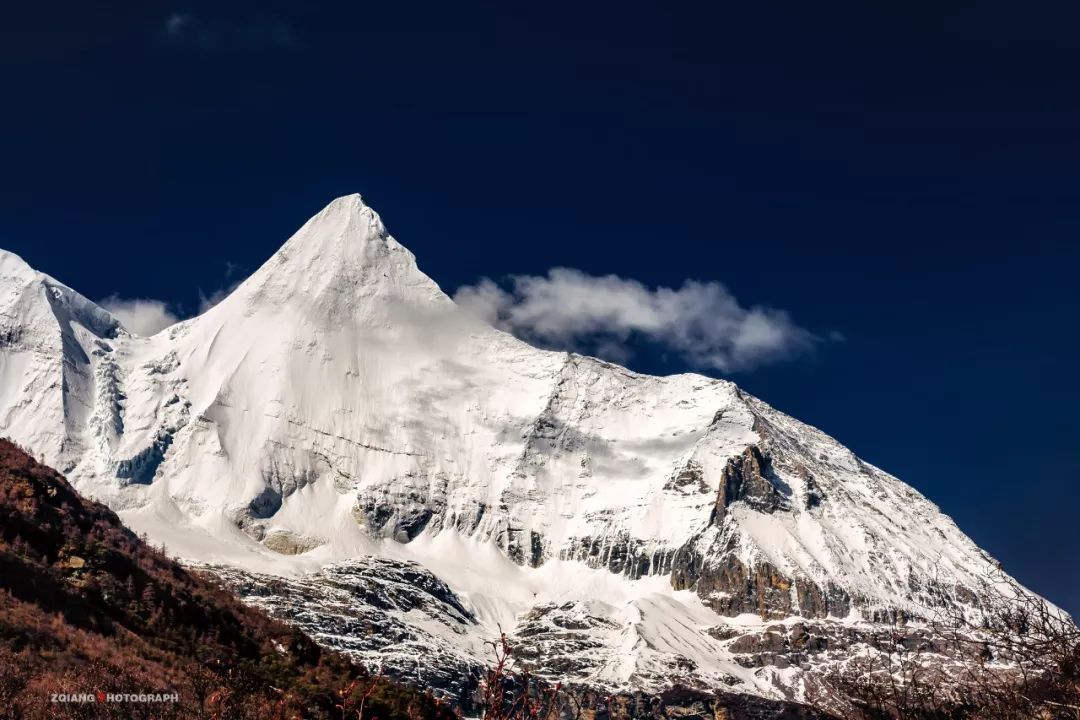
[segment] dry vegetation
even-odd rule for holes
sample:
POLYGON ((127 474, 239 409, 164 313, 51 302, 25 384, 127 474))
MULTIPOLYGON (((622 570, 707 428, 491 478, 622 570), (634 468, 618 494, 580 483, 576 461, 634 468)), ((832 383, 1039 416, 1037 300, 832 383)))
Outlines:
POLYGON ((527 670, 516 668, 511 647, 506 636, 502 634, 499 640, 488 643, 492 650, 493 660, 480 685, 480 704, 484 720, 555 720, 568 716, 575 719, 581 715, 573 697, 561 692, 561 685, 557 683, 553 685, 535 681, 527 670))
POLYGON ((858 658, 832 679, 832 683, 852 702, 846 714, 853 720, 1080 720, 1080 629, 1071 619, 1039 598, 1022 592, 1012 599, 996 590, 1008 580, 991 574, 982 581, 982 620, 975 624, 959 610, 931 622, 933 642, 910 642, 911 634, 900 626, 877 641, 865 657, 858 658))

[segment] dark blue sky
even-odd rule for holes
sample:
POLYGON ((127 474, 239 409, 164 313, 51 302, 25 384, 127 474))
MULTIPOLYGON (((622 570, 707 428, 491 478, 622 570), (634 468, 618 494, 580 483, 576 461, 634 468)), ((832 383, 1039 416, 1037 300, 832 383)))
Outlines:
MULTIPOLYGON (((1080 611, 1080 432, 1076 421, 1080 238, 1080 35, 1076 13, 1010 3, 858 3, 823 11, 806 3, 636 3, 486 3, 130 3, 126 10, 88 2, 5 8, 2 26, 0 245, 90 296, 154 297, 191 313, 199 299, 258 266, 299 224, 334 196, 359 190, 444 289, 512 273, 541 274, 558 264, 675 287, 687 278, 723 281, 743 303, 779 306, 815 333, 841 332, 847 341, 824 343, 813 356, 732 377, 748 390, 828 433, 929 496, 1021 580, 1075 612, 1080 611)), ((688 369, 677 358, 646 350, 629 363, 637 369, 664 374, 688 369)))

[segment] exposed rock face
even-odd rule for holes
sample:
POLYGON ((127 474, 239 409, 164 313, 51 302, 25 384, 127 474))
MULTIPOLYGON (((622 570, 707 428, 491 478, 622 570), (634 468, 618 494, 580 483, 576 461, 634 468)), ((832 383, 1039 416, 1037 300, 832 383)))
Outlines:
POLYGON ((308 537, 285 531, 278 530, 268 535, 262 541, 264 546, 277 553, 287 555, 295 555, 307 552, 321 545, 325 541, 315 538, 308 537))
POLYGON ((671 572, 677 553, 675 549, 661 547, 650 549, 646 543, 624 532, 609 536, 574 538, 560 554, 560 559, 584 562, 593 567, 605 568, 616 574, 625 576, 630 579, 638 579, 647 575, 665 575, 671 572))
POLYGON ((364 561, 329 567, 317 574, 294 579, 248 573, 221 566, 197 566, 198 570, 214 576, 243 600, 299 627, 322 645, 344 653, 372 670, 381 667, 388 675, 425 687, 432 687, 457 704, 468 706, 481 670, 482 648, 466 642, 467 629, 477 621, 455 593, 444 583, 420 566, 367 557, 364 561), (445 630, 446 635, 425 631, 408 621, 421 616, 445 630), (460 638, 460 646, 447 642, 446 636, 460 638))
MULTIPOLYGON (((371 668, 378 666, 391 677, 433 689, 436 694, 468 712, 475 711, 477 685, 491 659, 486 646, 469 641, 469 630, 478 622, 465 601, 427 571, 414 564, 369 558, 323 569, 320 573, 292 579, 252 574, 220 566, 200 566, 199 570, 213 575, 247 602, 298 625, 322 644, 345 653, 371 668)), ((677 685, 653 692, 599 691, 595 685, 571 681, 564 686, 569 709, 580 709, 582 718, 625 720, 636 718, 711 720, 715 718, 816 720, 828 717, 796 702, 766 699, 738 692, 745 687, 740 679, 730 675, 718 683, 729 690, 708 690, 677 685)), ((571 602, 539 605, 522 617, 509 638, 517 668, 531 671, 542 682, 595 675, 612 660, 605 637, 622 633, 625 628, 600 607, 571 602)), ((793 642, 779 639, 768 641, 734 628, 729 628, 738 664, 765 673, 787 665, 784 656, 793 642)), ((666 676, 693 680, 693 660, 672 658, 670 667, 657 669, 666 676)), ((808 633, 792 630, 794 648, 815 647, 816 641, 799 640, 808 633)), ((766 637, 777 635, 771 627, 766 637)))
POLYGON ((857 630, 828 624, 799 622, 789 626, 780 624, 770 626, 760 633, 737 636, 728 646, 729 651, 736 654, 738 662, 748 667, 757 667, 769 665, 781 668, 808 663, 823 652, 845 650, 861 640, 861 635, 857 630))
POLYGON ((535 667, 542 667, 544 673, 560 677, 584 677, 595 673, 606 661, 603 642, 597 638, 599 634, 619 630, 618 625, 602 615, 592 614, 573 603, 565 603, 560 606, 549 604, 536 607, 525 616, 514 632, 515 643, 513 656, 535 667))
MULTIPOLYGON (((949 642, 935 635, 931 629, 924 627, 870 625, 846 626, 821 621, 808 621, 784 624, 778 622, 759 631, 742 634, 736 632, 726 648, 739 664, 749 668, 772 667, 783 669, 791 667, 816 668, 818 678, 828 675, 829 670, 840 666, 853 655, 871 651, 916 653, 931 666, 973 660, 980 645, 976 642, 960 643, 949 642), (963 648, 969 654, 965 657, 958 653, 963 648)), ((717 628, 717 632, 731 632, 731 627, 717 628)))
POLYGON ((729 460, 720 477, 720 489, 714 509, 709 519, 709 524, 722 526, 729 506, 736 501, 742 501, 757 512, 769 513, 790 509, 778 485, 781 485, 789 495, 791 490, 773 475, 772 481, 766 477, 769 462, 756 445, 749 446, 739 455, 729 460))
POLYGON ((686 494, 695 493, 708 494, 710 486, 704 479, 704 472, 700 463, 690 459, 672 478, 665 486, 665 490, 676 490, 686 494))
MULTIPOLYGON (((792 488, 772 469, 772 459, 757 445, 752 445, 726 463, 720 475, 718 496, 707 529, 687 543, 673 555, 670 567, 672 585, 677 589, 694 589, 712 609, 723 615, 756 614, 765 619, 776 619, 796 615, 811 618, 832 616, 847 617, 853 605, 852 597, 840 587, 830 584, 821 585, 806 578, 784 572, 768 561, 745 562, 739 555, 739 538, 735 533, 724 530, 729 508, 737 502, 757 513, 791 512, 792 488), (711 534, 713 539, 706 553, 700 550, 711 534)), ((805 483, 804 507, 808 511, 821 503, 821 493, 804 465, 797 464, 794 471, 805 483)), ((754 424, 766 444, 773 440, 762 420, 756 417, 754 424)))
POLYGON ((364 496, 359 498, 352 512, 353 518, 373 535, 389 537, 400 542, 410 542, 433 521, 437 522, 441 520, 429 504, 426 482, 413 473, 397 479, 379 496, 364 496))
POLYGON ((731 552, 723 553, 718 560, 707 560, 693 554, 693 550, 677 555, 672 571, 672 584, 677 589, 694 589, 711 608, 722 615, 757 614, 763 619, 777 619, 795 615, 809 618, 844 617, 848 615, 853 601, 843 589, 834 586, 823 588, 804 578, 790 578, 765 561, 748 567, 731 552))

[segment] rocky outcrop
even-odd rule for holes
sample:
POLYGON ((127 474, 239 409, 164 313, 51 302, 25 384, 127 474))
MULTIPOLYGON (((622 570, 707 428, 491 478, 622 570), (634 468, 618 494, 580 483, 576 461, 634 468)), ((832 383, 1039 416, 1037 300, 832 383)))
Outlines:
POLYGON ((440 499, 445 495, 446 477, 438 476, 430 479, 415 473, 410 473, 399 478, 389 486, 376 493, 358 495, 352 514, 353 519, 373 535, 388 537, 401 542, 410 542, 431 523, 440 524, 441 518, 433 507, 432 498, 440 499))
POLYGON ((728 650, 736 655, 736 661, 747 667, 761 667, 770 666, 782 669, 793 666, 803 666, 815 660, 818 656, 831 650, 837 651, 849 648, 861 639, 857 630, 832 624, 808 623, 796 623, 790 626, 779 624, 770 626, 760 633, 750 633, 736 637, 728 646, 728 650))
POLYGON ((449 635, 461 638, 477 618, 445 583, 417 564, 368 557, 326 568, 319 572, 295 578, 255 574, 228 567, 208 565, 196 566, 214 577, 246 602, 306 631, 317 643, 345 654, 372 670, 381 666, 388 676, 431 688, 455 704, 468 703, 481 667, 478 657, 409 621, 422 616, 429 622, 445 627, 449 635))
POLYGON ((709 492, 709 487, 705 480, 702 466, 699 462, 691 460, 674 474, 664 487, 665 491, 677 491, 685 494, 696 493, 705 494, 709 492))
POLYGON ((503 547, 509 557, 516 562, 531 567, 537 567, 544 562, 545 556, 543 535, 535 531, 510 528, 505 534, 506 541, 503 547))
POLYGON ((791 624, 773 624, 759 631, 744 633, 741 629, 722 626, 709 631, 715 636, 732 633, 732 638, 726 649, 734 655, 736 662, 748 668, 774 667, 780 669, 794 666, 807 670, 815 666, 823 666, 850 656, 852 650, 917 653, 924 657, 961 658, 957 653, 957 648, 967 648, 972 654, 980 645, 975 642, 960 644, 949 642, 926 628, 916 626, 868 624, 847 626, 826 622, 799 622, 791 624))
POLYGON ((323 540, 283 530, 275 530, 265 536, 262 542, 264 546, 277 553, 287 555, 295 555, 307 552, 323 544, 323 540))
POLYGON ((171 427, 160 429, 152 443, 131 458, 120 460, 115 463, 115 476, 120 480, 130 483, 147 485, 152 482, 174 439, 176 429, 171 427))
MULTIPOLYGON (((754 511, 768 514, 791 510, 791 488, 773 471, 770 457, 754 444, 727 462, 721 474, 719 492, 706 531, 694 538, 673 554, 669 569, 673 588, 695 590, 708 606, 721 615, 756 614, 765 619, 776 619, 796 615, 806 617, 847 616, 852 606, 852 599, 843 589, 832 585, 824 587, 807 579, 789 576, 767 562, 746 563, 737 556, 738 545, 734 536, 724 534, 725 521, 733 504, 741 502, 754 511), (713 541, 705 539, 711 533, 713 541)), ((815 492, 808 493, 806 503, 813 505, 821 501, 807 469, 801 466, 801 476, 815 492)))
POLYGON ((764 619, 777 619, 793 616, 800 616, 809 618, 844 617, 849 614, 853 604, 851 596, 840 587, 831 585, 823 587, 807 579, 788 576, 767 562, 762 561, 750 566, 741 561, 731 549, 717 557, 704 557, 691 548, 683 548, 676 554, 672 569, 672 584, 675 589, 693 589, 711 609, 722 615, 732 616, 747 613, 757 614, 764 619))
POLYGON ((756 511, 767 513, 791 509, 784 494, 790 494, 790 489, 770 471, 768 459, 757 446, 748 446, 740 455, 730 459, 721 474, 719 492, 715 506, 709 520, 710 525, 722 525, 730 505, 737 501, 742 501, 756 511))
POLYGON ((676 549, 660 547, 650 547, 640 540, 631 536, 624 531, 611 536, 597 537, 574 538, 560 554, 560 559, 584 562, 593 567, 605 568, 614 573, 636 579, 646 575, 663 575, 671 572, 677 553, 676 549))
POLYGON ((558 677, 584 677, 594 673, 605 663, 604 644, 597 638, 600 633, 616 631, 619 627, 607 618, 591 613, 578 602, 537 606, 524 616, 514 632, 514 657, 520 662, 541 671, 546 675, 558 677))

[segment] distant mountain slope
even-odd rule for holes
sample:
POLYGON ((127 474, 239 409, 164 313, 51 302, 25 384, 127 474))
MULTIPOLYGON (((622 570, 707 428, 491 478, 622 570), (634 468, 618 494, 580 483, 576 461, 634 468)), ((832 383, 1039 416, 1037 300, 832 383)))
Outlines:
MULTIPOLYGON (((8 441, 0 439, 0 718, 201 718, 219 715, 224 718, 342 718, 340 703, 355 707, 370 680, 343 656, 321 648, 301 633, 240 602, 207 580, 190 573, 123 527, 114 513, 100 504, 82 500, 61 475, 38 463, 8 441), (99 693, 178 694, 180 699, 146 704, 96 701, 99 693), (91 702, 53 703, 52 693, 92 695, 91 702), (339 693, 359 679, 350 696, 344 702, 339 693)), ((380 679, 366 706, 378 718, 450 718, 454 715, 422 693, 380 679)))

